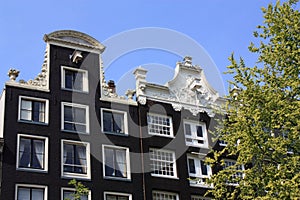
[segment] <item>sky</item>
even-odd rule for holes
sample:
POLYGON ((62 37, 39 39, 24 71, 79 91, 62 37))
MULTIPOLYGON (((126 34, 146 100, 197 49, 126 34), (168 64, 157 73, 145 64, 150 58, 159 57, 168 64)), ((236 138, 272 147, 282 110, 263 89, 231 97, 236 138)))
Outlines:
POLYGON ((173 77, 173 70, 177 61, 181 61, 186 50, 187 55, 194 44, 203 51, 198 54, 192 55, 194 61, 204 69, 205 74, 209 74, 208 80, 215 89, 222 95, 228 93, 228 82, 233 77, 223 74, 229 64, 228 58, 233 51, 236 58, 243 57, 247 65, 254 66, 257 55, 251 53, 247 50, 250 42, 255 40, 252 32, 256 30, 256 26, 263 23, 263 16, 261 8, 276 0, 185 0, 129 0, 125 1, 112 0, 108 1, 100 0, 73 1, 66 0, 38 1, 34 0, 24 1, 9 0, 11 1, 0 0, 0 73, 0 83, 2 88, 8 79, 7 73, 10 68, 20 69, 19 79, 29 80, 34 78, 40 71, 43 61, 45 46, 43 36, 57 30, 76 30, 90 35, 105 45, 107 50, 103 53, 106 79, 112 79, 121 86, 125 82, 130 82, 127 77, 133 78, 132 70, 141 65, 148 69, 147 81, 163 84, 173 77), (116 56, 111 61, 107 58, 111 55, 112 50, 119 50, 123 48, 128 49, 116 56), (165 36, 160 38, 152 45, 156 33, 165 36), (175 45, 178 52, 168 45, 175 45), (156 71, 151 79, 151 70, 156 71), (138 42, 142 42, 134 46, 129 46, 138 42), (209 59, 210 63, 205 62, 204 59, 209 59), (155 80, 158 76, 161 80, 155 80))

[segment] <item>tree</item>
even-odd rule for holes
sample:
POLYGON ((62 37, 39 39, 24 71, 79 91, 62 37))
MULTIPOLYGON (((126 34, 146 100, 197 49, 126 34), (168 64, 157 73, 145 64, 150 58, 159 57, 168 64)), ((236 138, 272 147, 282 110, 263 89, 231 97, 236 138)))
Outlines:
MULTIPOLYGON (((75 180, 76 179, 71 179, 73 180, 70 180, 68 184, 74 187, 75 188, 75 192, 72 195, 72 200, 81 200, 82 196, 84 195, 88 195, 89 191, 89 189, 84 185, 80 182, 75 180)), ((70 200, 69 198, 65 198, 64 200, 70 200)))
POLYGON ((221 140, 225 141, 228 145, 220 151, 214 150, 213 157, 206 161, 221 171, 210 178, 215 188, 209 191, 217 199, 300 199, 300 73, 300 15, 297 9, 298 0, 290 0, 283 3, 277 1, 275 5, 269 4, 267 8, 262 8, 264 15, 263 25, 257 27, 258 31, 254 32, 254 37, 261 42, 256 45, 252 42, 249 47, 249 51, 258 55, 257 65, 249 68, 241 57, 237 62, 233 54, 229 59, 231 63, 227 72, 233 75, 233 79, 230 83, 230 92, 228 96, 228 102, 225 109, 226 118, 216 132, 221 140), (224 156, 237 156, 237 162, 231 167, 224 167, 224 156), (229 184, 237 181, 238 184, 229 184))

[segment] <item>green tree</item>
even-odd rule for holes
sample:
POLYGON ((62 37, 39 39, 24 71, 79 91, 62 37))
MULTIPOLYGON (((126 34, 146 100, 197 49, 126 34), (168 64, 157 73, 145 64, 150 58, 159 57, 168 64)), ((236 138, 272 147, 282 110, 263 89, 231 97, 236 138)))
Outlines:
POLYGON ((228 96, 228 102, 225 109, 227 116, 216 132, 220 138, 226 142, 227 146, 222 150, 213 152, 214 157, 207 160, 212 166, 223 170, 211 177, 214 188, 210 191, 216 199, 300 199, 300 159, 299 155, 300 149, 300 61, 300 15, 297 9, 298 0, 290 0, 282 3, 278 0, 275 4, 269 4, 267 8, 262 8, 264 15, 263 25, 258 26, 254 36, 259 42, 258 44, 250 43, 249 51, 258 55, 257 66, 247 67, 242 58, 237 61, 233 54, 229 59, 231 63, 227 72, 233 75, 233 79, 230 83, 230 92, 228 96), (233 167, 224 168, 224 155, 231 156, 237 155, 237 161, 233 167), (239 182, 235 185, 227 184, 231 182, 239 182), (237 173, 243 173, 242 179, 237 173), (244 166, 244 170, 239 166, 244 166))
POLYGON ((70 180, 68 184, 74 187, 75 188, 75 192, 72 195, 72 199, 66 198, 63 200, 81 200, 81 197, 85 195, 88 195, 89 191, 89 189, 84 185, 80 182, 74 179, 73 179, 71 180, 70 180))

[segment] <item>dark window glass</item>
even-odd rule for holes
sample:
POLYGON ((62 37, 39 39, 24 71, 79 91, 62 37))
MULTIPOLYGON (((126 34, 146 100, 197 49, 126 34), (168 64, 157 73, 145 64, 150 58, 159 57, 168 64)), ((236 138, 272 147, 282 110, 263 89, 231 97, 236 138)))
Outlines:
POLYGON ((124 133, 124 114, 120 113, 118 113, 107 111, 103 111, 103 128, 104 132, 120 133, 124 133))
POLYGON ((109 148, 105 148, 104 152, 105 154, 105 176, 118 177, 126 178, 127 176, 126 154, 126 150, 120 149, 109 148))
POLYGON ((22 187, 18 187, 17 200, 44 200, 44 189, 40 188, 36 188, 22 187))
POLYGON ((24 137, 20 138, 19 151, 19 168, 23 168, 44 169, 44 158, 45 146, 45 142, 44 140, 28 138, 22 138, 24 137))
POLYGON ((86 132, 86 110, 85 108, 81 108, 69 106, 64 106, 64 130, 68 130, 82 132, 86 132))
POLYGON ((64 172, 78 173, 82 174, 86 174, 87 172, 87 168, 86 151, 86 147, 82 145, 66 144, 64 144, 64 158, 63 162, 64 172))
POLYGON ((196 172, 195 166, 194 159, 188 159, 189 165, 189 172, 195 174, 196 172))
POLYGON ((70 70, 64 69, 65 77, 65 88, 69 89, 82 91, 83 89, 83 72, 81 72, 70 70))

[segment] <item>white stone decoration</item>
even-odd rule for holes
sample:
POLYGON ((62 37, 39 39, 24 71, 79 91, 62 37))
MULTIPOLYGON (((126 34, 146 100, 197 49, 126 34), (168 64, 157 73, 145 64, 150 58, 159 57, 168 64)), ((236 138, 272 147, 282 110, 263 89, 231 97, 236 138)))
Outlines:
POLYGON ((198 66, 192 64, 192 58, 188 56, 184 58, 183 62, 179 62, 176 64, 175 73, 173 80, 169 81, 164 85, 159 85, 146 82, 146 76, 147 70, 143 69, 142 67, 138 67, 134 72, 136 80, 136 93, 139 103, 143 105, 145 104, 147 99, 171 104, 175 111, 180 111, 183 109, 189 110, 193 115, 197 115, 199 113, 206 112, 210 116, 214 116, 213 110, 221 101, 218 93, 210 86, 205 77, 203 70, 198 66))

